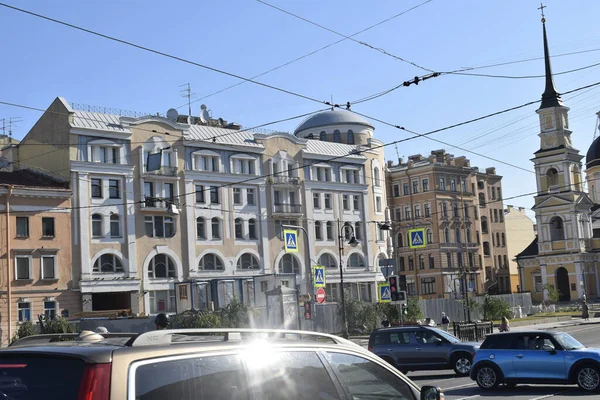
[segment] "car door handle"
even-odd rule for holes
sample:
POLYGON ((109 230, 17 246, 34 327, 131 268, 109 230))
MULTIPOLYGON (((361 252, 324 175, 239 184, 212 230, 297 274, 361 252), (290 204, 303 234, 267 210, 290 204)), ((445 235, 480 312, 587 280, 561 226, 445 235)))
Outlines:
POLYGON ((416 347, 416 348, 414 349, 418 351, 422 349, 420 347, 416 347))
POLYGON ((393 349, 387 349, 387 351, 392 352, 395 350, 393 349))
POLYGON ((519 354, 520 355, 516 355, 515 357, 521 359, 524 357, 523 355, 519 354))

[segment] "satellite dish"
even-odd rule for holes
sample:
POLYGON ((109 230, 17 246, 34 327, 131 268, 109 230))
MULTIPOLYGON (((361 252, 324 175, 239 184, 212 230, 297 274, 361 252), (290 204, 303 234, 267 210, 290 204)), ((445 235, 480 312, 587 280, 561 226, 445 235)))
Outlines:
POLYGON ((176 122, 179 115, 176 109, 172 108, 167 111, 167 119, 168 119, 173 122, 176 122))
POLYGON ((201 108, 200 117, 201 122, 206 124, 210 120, 209 113, 205 104, 202 104, 200 108, 201 108))

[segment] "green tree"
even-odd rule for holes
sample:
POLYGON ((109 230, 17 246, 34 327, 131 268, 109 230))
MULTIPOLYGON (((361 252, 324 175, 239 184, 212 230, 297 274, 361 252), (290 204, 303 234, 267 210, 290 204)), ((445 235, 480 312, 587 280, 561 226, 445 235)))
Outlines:
MULTIPOLYGON (((381 321, 379 320, 380 314, 376 304, 364 302, 351 298, 350 293, 346 291, 345 298, 350 300, 345 300, 346 318, 349 332, 368 332, 380 326, 381 321)), ((340 304, 338 310, 340 321, 342 321, 342 308, 340 304)))
POLYGON ((243 328, 250 327, 254 314, 254 310, 251 308, 245 305, 236 297, 234 297, 227 306, 217 311, 220 315, 222 327, 233 328, 243 328))
POLYGON ((557 290, 555 286, 551 284, 545 284, 543 288, 547 291, 548 301, 551 304, 555 304, 559 301, 561 293, 557 290))
POLYGON ((407 314, 403 317, 405 321, 416 321, 424 318, 419 305, 419 301, 417 296, 408 296, 407 303, 407 314))
POLYGON ((189 310, 173 317, 171 321, 172 327, 178 329, 207 328, 217 328, 221 327, 221 317, 214 312, 206 310, 202 310, 198 311, 194 310, 189 310))
POLYGON ((12 343, 22 338, 30 336, 37 334, 37 329, 36 325, 32 322, 31 321, 27 321, 20 324, 18 329, 13 336, 11 340, 11 344, 12 343))
POLYGON ((375 308, 382 321, 383 320, 386 320, 390 322, 399 320, 399 314, 398 307, 389 303, 376 303, 375 308))
POLYGON ((75 327, 71 324, 64 318, 60 317, 55 318, 43 321, 43 325, 40 325, 40 333, 43 334, 70 333, 75 333, 76 331, 75 327))
POLYGON ((511 305, 502 299, 489 296, 485 300, 483 306, 484 319, 489 320, 498 320, 504 317, 510 318, 512 315, 511 305))

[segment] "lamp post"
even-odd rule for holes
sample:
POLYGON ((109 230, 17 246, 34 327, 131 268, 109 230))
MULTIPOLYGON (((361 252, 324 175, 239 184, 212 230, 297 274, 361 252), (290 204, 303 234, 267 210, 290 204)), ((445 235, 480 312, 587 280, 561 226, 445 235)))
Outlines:
POLYGON ((345 303, 344 283, 343 276, 343 267, 342 260, 344 245, 344 229, 350 229, 350 237, 348 243, 353 246, 358 244, 354 234, 354 229, 350 223, 346 222, 342 225, 339 219, 337 221, 339 233, 338 239, 339 241, 339 262, 340 274, 341 296, 342 318, 342 334, 343 338, 348 339, 349 336, 348 331, 345 303))

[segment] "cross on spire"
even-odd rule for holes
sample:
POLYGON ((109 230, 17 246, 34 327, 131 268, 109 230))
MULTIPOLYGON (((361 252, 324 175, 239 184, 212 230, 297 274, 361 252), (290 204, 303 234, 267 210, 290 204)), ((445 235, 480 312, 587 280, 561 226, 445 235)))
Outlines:
POLYGON ((540 3, 540 7, 537 9, 541 11, 542 18, 542 22, 545 22, 544 8, 548 7, 546 6, 544 6, 543 3, 540 3))

